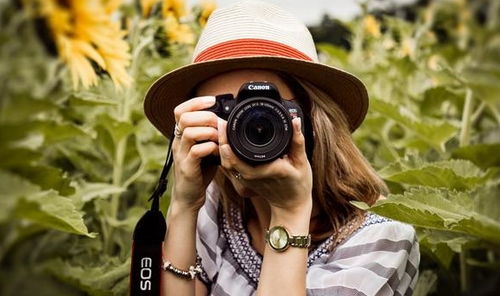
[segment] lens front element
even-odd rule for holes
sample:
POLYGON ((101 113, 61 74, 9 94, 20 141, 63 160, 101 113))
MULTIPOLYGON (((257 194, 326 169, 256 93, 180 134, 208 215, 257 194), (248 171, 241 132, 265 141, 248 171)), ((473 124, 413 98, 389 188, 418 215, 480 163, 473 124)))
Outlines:
POLYGON ((248 113, 249 114, 243 123, 243 128, 246 141, 258 147, 262 147, 269 144, 274 138, 276 126, 273 123, 273 114, 271 114, 267 108, 256 107, 248 113))
POLYGON ((271 161, 281 156, 288 147, 292 137, 291 124, 291 119, 283 105, 275 100, 264 97, 254 97, 245 100, 235 107, 228 119, 228 139, 229 143, 237 155, 241 158, 251 163, 259 163, 271 161))

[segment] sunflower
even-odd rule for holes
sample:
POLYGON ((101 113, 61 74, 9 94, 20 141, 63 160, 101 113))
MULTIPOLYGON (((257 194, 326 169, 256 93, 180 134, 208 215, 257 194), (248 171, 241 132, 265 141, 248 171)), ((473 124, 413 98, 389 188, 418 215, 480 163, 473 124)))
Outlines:
POLYGON ((162 8, 163 16, 173 16, 179 19, 187 15, 187 11, 185 5, 184 0, 164 0, 162 8))
POLYGON ((118 23, 112 21, 112 15, 121 4, 121 0, 89 0, 85 1, 73 0, 32 0, 27 2, 35 7, 39 7, 39 14, 46 20, 59 56, 69 67, 74 89, 79 88, 80 83, 85 88, 98 84, 98 77, 94 69, 93 62, 108 73, 117 88, 130 86, 132 79, 126 69, 130 62, 129 45, 123 38, 126 32, 120 28, 118 23))
POLYGON ((380 29, 380 25, 377 20, 373 15, 367 15, 363 18, 362 22, 364 30, 367 33, 375 38, 379 38, 381 35, 380 29))
POLYGON ((154 5, 160 1, 161 0, 141 0, 139 1, 141 8, 143 17, 147 17, 150 15, 154 5))
POLYGON ((164 19, 164 25, 166 32, 168 40, 172 42, 182 43, 189 44, 193 44, 195 37, 193 32, 189 25, 181 22, 183 18, 187 16, 187 10, 185 4, 183 0, 164 0, 162 8, 162 15, 164 19))
POLYGON ((201 4, 200 2, 201 7, 201 11, 199 19, 199 23, 202 27, 205 26, 206 23, 208 19, 211 14, 215 9, 216 8, 216 4, 215 0, 201 0, 201 4))

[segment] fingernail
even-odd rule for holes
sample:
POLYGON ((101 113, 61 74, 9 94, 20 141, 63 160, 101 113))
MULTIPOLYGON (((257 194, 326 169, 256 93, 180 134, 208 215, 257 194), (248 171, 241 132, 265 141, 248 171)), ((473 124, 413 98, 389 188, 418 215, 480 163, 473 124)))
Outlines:
POLYGON ((297 125, 297 131, 301 131, 301 117, 298 117, 296 118, 298 122, 297 125))

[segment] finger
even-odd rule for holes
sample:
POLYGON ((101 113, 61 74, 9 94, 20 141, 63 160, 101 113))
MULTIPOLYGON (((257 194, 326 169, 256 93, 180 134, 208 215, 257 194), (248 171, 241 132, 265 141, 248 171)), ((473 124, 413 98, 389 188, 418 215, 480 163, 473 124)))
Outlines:
POLYGON ((221 145, 219 142, 219 152, 221 160, 221 166, 229 170, 236 170, 242 174, 248 175, 248 171, 249 173, 253 167, 241 160, 240 160, 232 150, 229 144, 225 144, 221 145))
POLYGON ((212 127, 217 128, 217 122, 218 118, 216 114, 210 111, 193 111, 191 112, 186 112, 180 115, 178 122, 178 127, 182 130, 188 127, 197 126, 208 126, 212 127))
POLYGON ((201 110, 208 108, 214 105, 215 101, 215 96, 204 96, 200 97, 196 97, 186 101, 182 103, 175 107, 174 111, 175 121, 178 123, 181 115, 186 112, 189 112, 201 110))
POLYGON ((228 143, 227 138, 227 130, 226 132, 227 125, 227 121, 226 121, 222 119, 218 118, 218 128, 217 126, 218 132, 218 141, 219 145, 223 145, 228 143))
POLYGON ((202 143, 196 144, 192 146, 188 154, 189 158, 194 161, 198 161, 207 156, 212 154, 216 155, 218 151, 218 146, 216 143, 212 142, 204 142, 202 143))
POLYGON ((306 160, 307 158, 305 146, 305 139, 303 135, 301 130, 301 126, 302 122, 300 117, 292 119, 293 130, 293 134, 289 152, 288 155, 292 162, 301 162, 306 160))
POLYGON ((233 152, 227 140, 227 130, 226 132, 227 123, 225 120, 218 118, 218 134, 219 152, 221 159, 221 166, 229 170, 233 170, 233 164, 235 160, 236 156, 233 152))
POLYGON ((258 165, 256 166, 252 166, 239 158, 236 155, 228 144, 219 145, 220 156, 221 162, 221 166, 230 171, 238 171, 241 175, 243 179, 248 180, 271 178, 281 178, 286 176, 293 168, 287 160, 283 159, 277 159, 272 162, 258 165))
POLYGON ((192 146, 198 142, 209 141, 217 143, 218 141, 218 132, 216 128, 210 127, 202 127, 196 126, 198 127, 188 127, 184 129, 181 139, 180 144, 180 149, 186 152, 190 150, 192 146))
POLYGON ((196 170, 200 163, 201 159, 207 156, 212 154, 217 155, 218 153, 218 145, 213 142, 205 142, 193 145, 189 151, 186 156, 182 161, 182 165, 184 166, 184 170, 185 174, 190 175, 195 174, 196 170))

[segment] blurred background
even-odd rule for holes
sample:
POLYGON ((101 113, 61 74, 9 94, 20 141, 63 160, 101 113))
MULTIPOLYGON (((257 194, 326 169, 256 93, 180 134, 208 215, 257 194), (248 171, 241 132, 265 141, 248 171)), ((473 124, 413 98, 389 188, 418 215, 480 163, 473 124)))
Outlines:
MULTIPOLYGON (((217 7, 230 4, 231 0, 127 0, 0 0, 0 295, 127 295, 132 231, 138 219, 148 207, 147 200, 155 185, 166 154, 167 142, 144 117, 142 103, 145 90, 161 74, 189 62, 193 46, 210 13, 217 7)), ((414 225, 418 233, 422 255, 419 281, 413 295, 495 295, 500 287, 500 0, 385 1, 275 1, 279 5, 288 9, 308 25, 316 42, 322 62, 340 67, 356 74, 366 83, 370 96, 370 109, 364 124, 352 135, 358 146, 392 190, 387 199, 370 207, 364 204, 353 205, 414 225)), ((162 210, 167 211, 169 197, 167 193, 162 200, 162 210)))

